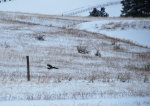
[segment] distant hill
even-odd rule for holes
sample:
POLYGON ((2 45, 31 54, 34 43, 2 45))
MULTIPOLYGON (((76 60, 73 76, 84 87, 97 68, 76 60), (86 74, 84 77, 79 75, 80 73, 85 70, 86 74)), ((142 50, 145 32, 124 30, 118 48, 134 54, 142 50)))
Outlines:
MULTIPOLYGON (((99 4, 105 4, 109 2, 122 1, 120 0, 37 0, 12 0, 11 2, 1 3, 0 6, 0 11, 15 11, 20 12, 37 13, 43 14, 56 15, 62 15, 64 12, 72 10, 82 8, 80 9, 85 8, 98 5, 99 4)), ((110 15, 111 16, 120 16, 121 4, 120 5, 112 6, 106 8, 106 10, 110 15)), ((89 11, 84 13, 79 14, 77 15, 83 16, 87 16, 89 15, 89 11)), ((5 0, 1 0, 2 2, 5 0)))

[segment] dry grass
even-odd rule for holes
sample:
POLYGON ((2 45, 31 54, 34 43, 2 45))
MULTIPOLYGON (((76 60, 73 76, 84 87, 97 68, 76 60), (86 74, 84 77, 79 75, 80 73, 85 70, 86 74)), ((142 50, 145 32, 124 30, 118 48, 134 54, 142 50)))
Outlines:
POLYGON ((126 81, 130 82, 128 81, 132 78, 131 77, 130 73, 119 73, 118 76, 118 78, 116 78, 122 82, 126 82, 126 81))
POLYGON ((31 21, 32 17, 32 16, 20 15, 19 15, 15 17, 22 20, 26 19, 30 19, 31 21))
POLYGON ((124 49, 119 46, 121 45, 115 45, 113 48, 113 50, 118 51, 123 51, 124 49))
MULTIPOLYGON (((129 22, 121 23, 123 22, 119 22, 113 23, 115 22, 110 22, 110 23, 102 25, 101 30, 110 30, 121 29, 122 30, 131 28, 135 29, 137 26, 135 22, 127 23, 129 22)), ((141 27, 142 25, 144 29, 149 29, 150 27, 150 26, 146 26, 144 22, 141 22, 141 27)))
MULTIPOLYGON (((0 20, 8 23, 12 23, 12 26, 8 27, 10 29, 16 24, 22 27, 18 33, 16 30, 11 30, 12 35, 8 38, 16 41, 7 45, 11 46, 7 48, 4 42, 0 49, 0 81, 4 87, 8 85, 13 86, 16 84, 20 85, 26 83, 26 60, 25 56, 28 55, 30 56, 31 82, 27 83, 31 86, 33 85, 39 87, 40 84, 46 86, 52 84, 56 84, 58 85, 65 81, 68 82, 79 81, 83 81, 94 84, 95 83, 115 83, 117 80, 121 83, 127 82, 128 83, 135 81, 143 82, 145 73, 149 72, 149 62, 150 56, 148 52, 144 53, 134 52, 129 52, 132 48, 139 49, 149 50, 149 49, 135 44, 131 42, 105 36, 105 35, 72 29, 67 29, 67 27, 42 26, 37 24, 12 20, 0 20), (59 67, 59 70, 47 70, 46 65, 49 63, 53 65, 59 67), (44 41, 40 42, 35 39, 38 35, 42 35, 46 35, 44 41), (34 32, 27 34, 22 31, 24 27, 28 27, 29 31, 34 32), (101 58, 97 58, 95 55, 98 49, 100 50, 101 58), (87 53, 83 55, 76 52, 81 52, 87 53), (114 46, 111 42, 115 42, 114 46), (141 71, 144 73, 141 76, 141 71), (35 30, 38 26, 38 30, 35 30), (44 28, 48 28, 45 31, 44 28), (142 64, 136 64, 140 62, 142 64), (117 44, 121 44, 120 46, 117 44)), ((109 94, 110 95, 115 95, 115 92, 78 92, 74 92, 71 94, 64 93, 54 94, 48 94, 46 90, 44 93, 40 93, 35 96, 33 93, 25 94, 26 95, 25 99, 32 100, 37 100, 42 99, 46 100, 57 99, 65 99, 68 97, 69 99, 83 98, 87 98, 92 96, 109 94)), ((46 16, 34 15, 31 17, 38 17, 38 19, 45 19, 46 16)), ((68 22, 77 20, 76 18, 73 20, 72 17, 66 17, 64 20, 66 21, 71 18, 68 22)), ((47 16, 48 20, 52 20, 58 17, 54 16, 47 16)), ((17 96, 10 96, 10 100, 16 100, 17 96)), ((22 16, 20 14, 19 19, 25 19, 30 17, 22 16)), ((85 19, 89 20, 89 17, 81 19, 82 22, 85 19)), ((2 32, 7 30, 3 26, 2 32)), ((128 90, 132 90, 129 86, 128 90)), ((79 20, 76 22, 75 23, 79 23, 79 20)), ((118 95, 122 93, 119 92, 118 95)))
POLYGON ((150 71, 150 64, 146 64, 148 65, 145 65, 144 69, 145 67, 145 71, 150 71))
POLYGON ((86 46, 77 46, 78 53, 84 54, 88 54, 90 52, 88 51, 86 46))

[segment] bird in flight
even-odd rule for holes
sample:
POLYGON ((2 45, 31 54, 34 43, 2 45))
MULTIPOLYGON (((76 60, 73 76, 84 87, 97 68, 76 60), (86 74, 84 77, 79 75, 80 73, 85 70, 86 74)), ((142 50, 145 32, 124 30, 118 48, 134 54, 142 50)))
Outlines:
POLYGON ((48 70, 53 69, 60 69, 49 64, 47 64, 47 69, 50 69, 48 70))

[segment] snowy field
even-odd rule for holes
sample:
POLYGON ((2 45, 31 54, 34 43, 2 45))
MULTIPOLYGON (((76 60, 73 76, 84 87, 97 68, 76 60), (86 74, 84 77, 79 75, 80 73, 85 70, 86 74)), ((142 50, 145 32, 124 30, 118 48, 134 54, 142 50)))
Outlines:
POLYGON ((135 43, 150 47, 150 20, 148 19, 137 20, 137 19, 122 20, 118 20, 110 19, 112 20, 107 20, 95 21, 83 23, 77 26, 77 29, 85 30, 88 31, 98 33, 104 34, 108 36, 110 36, 115 38, 119 38, 129 40, 135 43))
POLYGON ((124 40, 107 36, 100 32, 96 33, 93 30, 97 32, 98 29, 111 31, 111 30, 123 30, 134 29, 149 30, 149 24, 144 24, 149 22, 149 19, 136 19, 136 23, 133 19, 117 18, 102 18, 82 17, 54 16, 22 13, 0 12, 0 55, 0 105, 5 106, 15 105, 28 106, 28 105, 35 106, 49 106, 47 105, 64 106, 68 105, 83 106, 116 105, 120 106, 133 105, 137 106, 142 105, 146 106, 150 105, 150 53, 150 48, 141 45, 128 40, 124 40), (26 75, 26 56, 30 55, 31 82, 27 82, 26 75), (59 68, 58 70, 53 69, 49 71, 46 66, 48 63, 59 68), (107 24, 99 24, 95 25, 95 20, 99 23, 102 21, 107 24), (79 48, 87 52, 85 53, 78 52, 79 48), (83 28, 87 23, 90 23, 87 28, 83 28), (93 21, 95 30, 91 24, 93 21), (101 55, 97 56, 97 50, 101 55), (111 24, 107 23, 110 19, 111 24), (120 23, 121 19, 123 23, 120 23), (115 25, 119 23, 119 25, 115 25), (92 29, 92 31, 88 29, 92 29), (133 29, 132 27, 133 22, 133 29))
POLYGON ((139 106, 149 106, 150 102, 150 98, 148 97, 140 97, 132 98, 128 97, 130 98, 104 98, 98 99, 82 100, 60 100, 44 101, 45 100, 41 101, 14 101, 0 102, 0 105, 3 106, 9 106, 7 105, 12 106, 136 106, 134 105, 139 106))
MULTIPOLYGON (((93 6, 91 7, 101 4, 105 4, 111 2, 122 1, 120 0, 37 0, 14 0, 3 3, 5 2, 0 3, 0 11, 12 11, 19 12, 36 13, 44 14, 55 15, 61 15, 65 13, 66 12, 71 11, 77 9, 81 9, 87 8, 93 6), (33 5, 34 3, 34 7, 33 5)), ((118 16, 120 16, 121 12, 121 4, 119 5, 110 6, 106 8, 106 12, 108 12, 111 17, 118 16), (115 10, 115 15, 114 13, 115 10)), ((89 11, 85 12, 77 15, 82 16, 89 16, 89 12, 91 11, 89 11)))

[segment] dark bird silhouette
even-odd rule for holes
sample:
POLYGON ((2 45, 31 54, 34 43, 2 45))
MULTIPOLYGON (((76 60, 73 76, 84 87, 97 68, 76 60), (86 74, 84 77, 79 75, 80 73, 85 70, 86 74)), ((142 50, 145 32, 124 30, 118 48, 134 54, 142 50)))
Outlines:
POLYGON ((60 69, 49 64, 47 64, 47 69, 60 69))

